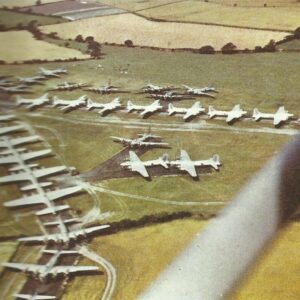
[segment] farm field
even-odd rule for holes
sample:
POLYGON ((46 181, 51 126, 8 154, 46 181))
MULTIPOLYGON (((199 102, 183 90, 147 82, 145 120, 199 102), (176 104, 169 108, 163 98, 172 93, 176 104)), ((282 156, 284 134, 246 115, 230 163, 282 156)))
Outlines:
POLYGON ((219 51, 227 43, 232 42, 240 49, 248 48, 253 50, 257 45, 264 46, 272 39, 279 41, 284 38, 288 33, 284 32, 276 32, 235 28, 223 28, 221 37, 220 34, 220 27, 195 24, 183 24, 171 22, 154 22, 132 14, 120 14, 122 15, 107 16, 76 21, 71 23, 56 25, 45 26, 41 27, 42 31, 46 33, 55 31, 60 36, 65 39, 70 38, 74 39, 79 34, 86 36, 90 35, 95 37, 95 40, 101 43, 112 43, 123 44, 127 40, 132 40, 134 45, 163 48, 192 48, 196 49, 209 44, 219 51))
MULTIPOLYGON (((36 0, 1 0, 0 3, 0 7, 1 7, 5 6, 9 8, 18 7, 23 7, 33 5, 36 3, 36 0)), ((41 2, 45 3, 58 2, 61 0, 44 0, 41 2)))
POLYGON ((5 26, 6 29, 12 29, 16 28, 19 24, 26 25, 32 21, 37 21, 37 25, 46 25, 59 23, 67 21, 62 19, 63 18, 56 17, 40 16, 21 13, 3 10, 0 9, 0 25, 5 26))
POLYGON ((48 59, 46 60, 65 59, 72 58, 76 57, 81 59, 90 57, 89 55, 85 55, 78 51, 77 50, 64 48, 42 41, 35 40, 32 35, 32 34, 26 31, 11 31, 7 32, 0 32, 0 55, 1 59, 7 63, 20 62, 28 60, 37 59, 48 59))
MULTIPOLYGON (((171 21, 179 21, 192 22, 209 23, 230 26, 235 26, 266 29, 277 30, 295 30, 299 25, 299 20, 300 6, 290 7, 266 7, 238 7, 225 6, 217 4, 190 0, 188 1, 180 2, 166 6, 159 7, 138 12, 142 15, 146 17, 171 21)), ((222 34, 226 34, 223 30, 222 28, 222 34)))
MULTIPOLYGON (((19 242, 1 242, 0 245, 1 249, 0 258, 0 264, 1 264, 8 261, 12 256, 16 250, 18 243, 19 242)), ((2 273, 3 269, 2 265, 0 265, 0 274, 2 273)))

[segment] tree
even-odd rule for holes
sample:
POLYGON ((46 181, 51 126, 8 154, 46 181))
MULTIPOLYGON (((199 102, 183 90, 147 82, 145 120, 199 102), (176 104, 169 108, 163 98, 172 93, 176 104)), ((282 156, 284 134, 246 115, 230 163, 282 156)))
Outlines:
POLYGON ((87 38, 86 36, 85 42, 89 43, 94 42, 94 37, 92 36, 88 36, 87 38))
POLYGON ((237 48, 232 42, 226 44, 222 47, 221 52, 224 54, 232 54, 237 53, 237 48))
POLYGON ((298 27, 294 32, 294 37, 298 39, 300 39, 300 27, 298 27))
POLYGON ((266 52, 275 52, 276 50, 276 44, 275 40, 270 40, 270 42, 262 49, 266 52))
POLYGON ((124 43, 125 46, 129 47, 133 47, 133 43, 132 40, 126 40, 124 43))
POLYGON ((215 54, 215 50, 212 46, 208 45, 207 45, 205 46, 204 46, 199 49, 199 53, 204 54, 215 54))
POLYGON ((75 41, 82 43, 84 42, 83 36, 80 34, 76 36, 75 41))
POLYGON ((92 58, 100 58, 101 54, 101 47, 100 43, 97 43, 99 42, 92 40, 94 41, 89 42, 87 48, 88 48, 88 52, 92 58))
POLYGON ((36 5, 41 5, 42 4, 41 0, 37 0, 36 3, 36 5))

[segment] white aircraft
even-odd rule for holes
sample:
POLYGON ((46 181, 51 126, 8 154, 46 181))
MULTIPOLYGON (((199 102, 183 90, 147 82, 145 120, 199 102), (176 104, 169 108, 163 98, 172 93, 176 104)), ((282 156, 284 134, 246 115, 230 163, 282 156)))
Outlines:
POLYGON ((13 182, 22 181, 31 181, 33 177, 37 179, 40 178, 55 174, 60 173, 65 170, 66 170, 66 166, 55 166, 57 167, 52 167, 37 169, 32 170, 29 172, 27 171, 9 175, 3 176, 0 177, 0 184, 13 182))
POLYGON ((90 99, 87 100, 87 109, 89 110, 96 109, 100 109, 99 114, 103 114, 102 115, 115 110, 122 107, 122 104, 119 97, 117 97, 110 102, 108 103, 102 103, 94 102, 90 99))
POLYGON ((210 166, 217 170, 218 170, 221 164, 219 160, 219 156, 216 154, 211 158, 207 160, 202 160, 192 161, 189 156, 187 152, 185 150, 181 150, 179 159, 174 161, 170 161, 170 166, 174 166, 183 171, 186 171, 191 177, 196 178, 197 176, 196 167, 203 166, 210 166))
POLYGON ((44 265, 31 264, 19 263, 12 263, 10 262, 1 264, 8 268, 18 270, 31 275, 43 282, 50 276, 54 278, 62 274, 66 276, 71 273, 76 273, 85 271, 86 272, 93 271, 97 271, 99 267, 93 266, 74 266, 56 265, 60 256, 63 255, 71 255, 78 254, 78 252, 74 250, 43 250, 44 254, 45 253, 53 254, 52 258, 44 265))
POLYGON ((291 114, 286 110, 285 110, 284 106, 281 106, 275 113, 275 114, 268 113, 264 113, 260 112, 257 108, 254 108, 253 113, 253 118, 255 121, 259 121, 261 119, 273 119, 273 122, 274 126, 278 126, 279 125, 283 122, 287 121, 289 118, 293 117, 293 114, 291 114))
POLYGON ((58 84, 54 87, 49 90, 53 90, 64 91, 64 90, 71 91, 77 89, 81 89, 79 88, 85 87, 89 84, 85 83, 74 83, 65 82, 58 84))
POLYGON ((45 94, 38 98, 32 99, 28 99, 22 98, 20 95, 16 96, 16 101, 18 105, 28 105, 27 108, 29 109, 33 109, 36 107, 51 103, 50 102, 50 100, 48 96, 48 93, 45 93, 45 94))
POLYGON ((0 127, 0 135, 3 135, 8 133, 12 133, 18 131, 22 131, 26 130, 26 127, 22 124, 18 124, 20 125, 16 125, 10 126, 0 127))
POLYGON ((184 114, 183 118, 184 120, 188 120, 190 118, 198 115, 205 111, 205 109, 201 106, 200 102, 196 102, 189 108, 180 108, 176 107, 171 103, 169 103, 168 108, 168 115, 177 114, 175 113, 184 114))
POLYGON ((14 294, 14 297, 18 299, 33 300, 49 300, 58 299, 54 296, 44 295, 40 295, 36 293, 34 294, 22 294, 18 293, 20 294, 14 294))
POLYGON ((144 92, 151 93, 158 93, 170 90, 171 89, 173 88, 170 86, 160 86, 151 84, 147 84, 146 86, 142 88, 144 92))
POLYGON ((109 84, 107 85, 98 87, 98 88, 93 87, 85 89, 88 91, 94 92, 96 93, 105 94, 116 93, 120 92, 119 89, 119 88, 113 86, 109 84))
POLYGON ((177 100, 181 100, 191 98, 191 97, 177 94, 173 91, 166 91, 165 93, 161 94, 150 94, 149 96, 155 99, 160 99, 166 101, 177 100))
POLYGON ((215 89, 211 87, 199 88, 195 88, 185 85, 182 86, 186 88, 186 93, 192 95, 205 96, 213 98, 215 98, 215 96, 208 93, 209 92, 214 91, 212 92, 216 92, 216 90, 215 89))
POLYGON ((68 209, 69 205, 54 206, 52 202, 59 199, 79 192, 82 188, 78 186, 70 187, 52 191, 35 194, 10 201, 4 202, 4 207, 13 207, 28 206, 40 204, 44 204, 48 207, 35 213, 39 216, 49 214, 56 214, 56 212, 62 211, 68 209))
POLYGON ((36 293, 34 294, 22 294, 18 293, 20 294, 14 294, 14 297, 18 299, 31 300, 49 300, 58 299, 54 296, 44 295, 40 295, 36 293))
POLYGON ((15 119, 15 115, 0 115, 0 122, 10 121, 15 119))
POLYGON ((72 231, 68 231, 66 227, 64 226, 59 226, 61 232, 59 233, 47 234, 43 236, 36 236, 19 238, 18 241, 23 242, 40 242, 47 243, 49 242, 60 243, 68 245, 72 240, 76 240, 80 237, 86 237, 89 235, 99 231, 110 227, 110 225, 99 225, 101 226, 96 226, 92 227, 79 229, 72 231))
POLYGON ((140 115, 143 116, 153 113, 162 109, 163 108, 159 100, 155 100, 154 102, 149 105, 136 105, 134 104, 130 101, 127 102, 127 110, 128 112, 135 111, 141 111, 140 115))
POLYGON ((15 86, 10 86, 4 87, 6 86, 0 86, 0 91, 4 92, 5 93, 31 93, 31 90, 26 90, 28 89, 28 85, 17 85, 15 86))
POLYGON ((52 70, 46 69, 41 67, 40 70, 40 74, 45 77, 60 77, 59 74, 66 74, 67 72, 67 70, 63 68, 59 68, 52 70))
MULTIPOLYGON (((18 153, 18 155, 9 155, 4 157, 0 157, 0 165, 5 164, 10 164, 19 163, 21 159, 24 162, 28 160, 33 160, 31 159, 40 158, 48 155, 52 152, 51 151, 50 149, 44 149, 46 150, 33 151, 25 153, 18 153)), ((16 151, 18 150, 17 148, 16 151)))
POLYGON ((169 143, 157 142, 146 141, 152 138, 158 139, 161 136, 156 136, 149 133, 143 133, 145 134, 140 134, 138 135, 139 137, 135 139, 124 138, 113 136, 110 137, 116 142, 122 143, 124 146, 128 146, 132 148, 138 147, 157 146, 167 146, 168 144, 169 143))
POLYGON ((169 163, 167 154, 165 154, 161 157, 155 160, 143 161, 141 161, 134 151, 129 151, 129 160, 122 163, 121 162, 121 167, 129 169, 130 171, 137 172, 141 175, 146 178, 149 178, 149 175, 147 171, 146 167, 157 166, 159 165, 167 169, 169 163))
POLYGON ((38 76, 28 77, 17 77, 19 81, 25 84, 40 84, 40 85, 42 84, 41 81, 42 80, 46 79, 46 77, 41 75, 36 75, 38 76))
POLYGON ((226 117, 226 121, 227 123, 231 123, 233 121, 241 118, 246 115, 247 111, 242 110, 239 104, 237 105, 235 105, 231 111, 224 111, 216 110, 211 106, 208 107, 208 111, 207 113, 209 117, 209 118, 213 118, 217 116, 224 116, 226 117))
POLYGON ((0 138, 0 148, 8 148, 12 146, 16 146, 28 143, 32 143, 36 142, 41 141, 41 140, 40 136, 36 135, 31 136, 19 137, 18 137, 10 139, 6 139, 0 138))
POLYGON ((61 110, 66 112, 74 109, 80 107, 85 106, 88 98, 86 95, 84 95, 75 100, 66 100, 60 99, 56 96, 53 97, 53 107, 62 106, 64 106, 61 110))

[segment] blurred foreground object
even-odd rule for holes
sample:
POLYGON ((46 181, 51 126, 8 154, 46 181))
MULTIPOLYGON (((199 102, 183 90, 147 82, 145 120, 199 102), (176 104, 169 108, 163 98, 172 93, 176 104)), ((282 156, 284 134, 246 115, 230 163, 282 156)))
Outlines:
POLYGON ((249 268, 257 259, 269 242, 273 240, 279 230, 296 210, 300 200, 300 137, 298 136, 283 148, 281 152, 268 162, 240 192, 234 200, 212 221, 208 225, 174 261, 168 266, 145 292, 140 296, 138 300, 158 300, 162 299, 183 300, 209 300, 224 299, 236 286, 249 268))

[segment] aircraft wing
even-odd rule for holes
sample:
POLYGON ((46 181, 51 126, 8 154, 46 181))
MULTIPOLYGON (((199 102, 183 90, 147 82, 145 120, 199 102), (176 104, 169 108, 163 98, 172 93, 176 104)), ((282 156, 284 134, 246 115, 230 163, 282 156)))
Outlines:
POLYGON ((28 300, 33 300, 31 299, 40 300, 49 300, 58 299, 54 296, 40 295, 21 294, 14 294, 14 297, 17 298, 28 300))
POLYGON ((187 111, 184 116, 184 119, 187 119, 191 117, 192 116, 196 115, 195 111, 191 109, 187 111))
POLYGON ((42 236, 36 236, 26 237, 18 238, 18 241, 23 242, 45 242, 47 240, 55 240, 53 236, 52 238, 52 235, 48 235, 46 236, 40 235, 42 236))
POLYGON ((16 126, 12 126, 0 127, 0 135, 16 131, 25 130, 25 126, 23 125, 14 125, 16 126))
POLYGON ((17 174, 16 174, 4 176, 0 177, 0 183, 6 183, 20 181, 24 181, 29 180, 31 179, 31 175, 26 172, 21 173, 17 174))
POLYGON ((64 171, 66 168, 66 166, 55 166, 57 167, 42 168, 44 169, 33 170, 32 172, 35 177, 38 178, 51 175, 57 173, 64 171))
POLYGON ((30 272, 35 273, 39 272, 44 269, 44 266, 42 265, 29 264, 19 263, 13 263, 7 262, 9 263, 3 263, 3 266, 14 269, 22 271, 26 271, 30 272))
POLYGON ((99 112, 99 114, 103 114, 112 110, 114 109, 111 107, 107 107, 109 106, 105 107, 104 105, 103 110, 102 108, 99 112))
POLYGON ((30 160, 32 159, 41 157, 47 155, 51 153, 51 149, 46 149, 44 150, 34 151, 26 153, 24 153, 20 154, 20 156, 23 161, 30 160))
POLYGON ((55 266, 51 269, 50 273, 57 274, 64 274, 80 272, 98 271, 100 269, 96 266, 55 266))
POLYGON ((140 142, 139 144, 143 146, 164 146, 168 145, 168 143, 156 142, 140 142))
POLYGON ((48 199, 52 201, 62 197, 76 193, 83 189, 79 186, 74 186, 72 187, 57 190, 55 191, 47 192, 46 194, 48 199))
POLYGON ((129 151, 129 156, 130 162, 141 162, 141 161, 138 156, 137 156, 135 152, 131 151, 129 151))
POLYGON ((185 150, 181 150, 180 155, 180 160, 183 161, 190 161, 191 160, 188 154, 185 150))
POLYGON ((188 164, 190 165, 185 165, 184 163, 182 164, 181 165, 181 170, 185 171, 192 177, 197 177, 197 173, 195 167, 195 166, 188 164))
POLYGON ((125 142, 129 143, 131 140, 124 138, 117 137, 115 136, 111 136, 111 137, 115 142, 119 142, 124 143, 125 142))
POLYGON ((136 164, 132 166, 132 171, 138 172, 140 174, 144 177, 149 177, 149 175, 145 167, 141 161, 139 164, 136 164))
POLYGON ((230 113, 227 115, 226 122, 230 123, 229 122, 233 121, 236 117, 236 116, 237 115, 230 113))
POLYGON ((274 119, 273 123, 275 126, 280 124, 283 120, 282 115, 278 114, 276 114, 274 115, 274 119))

